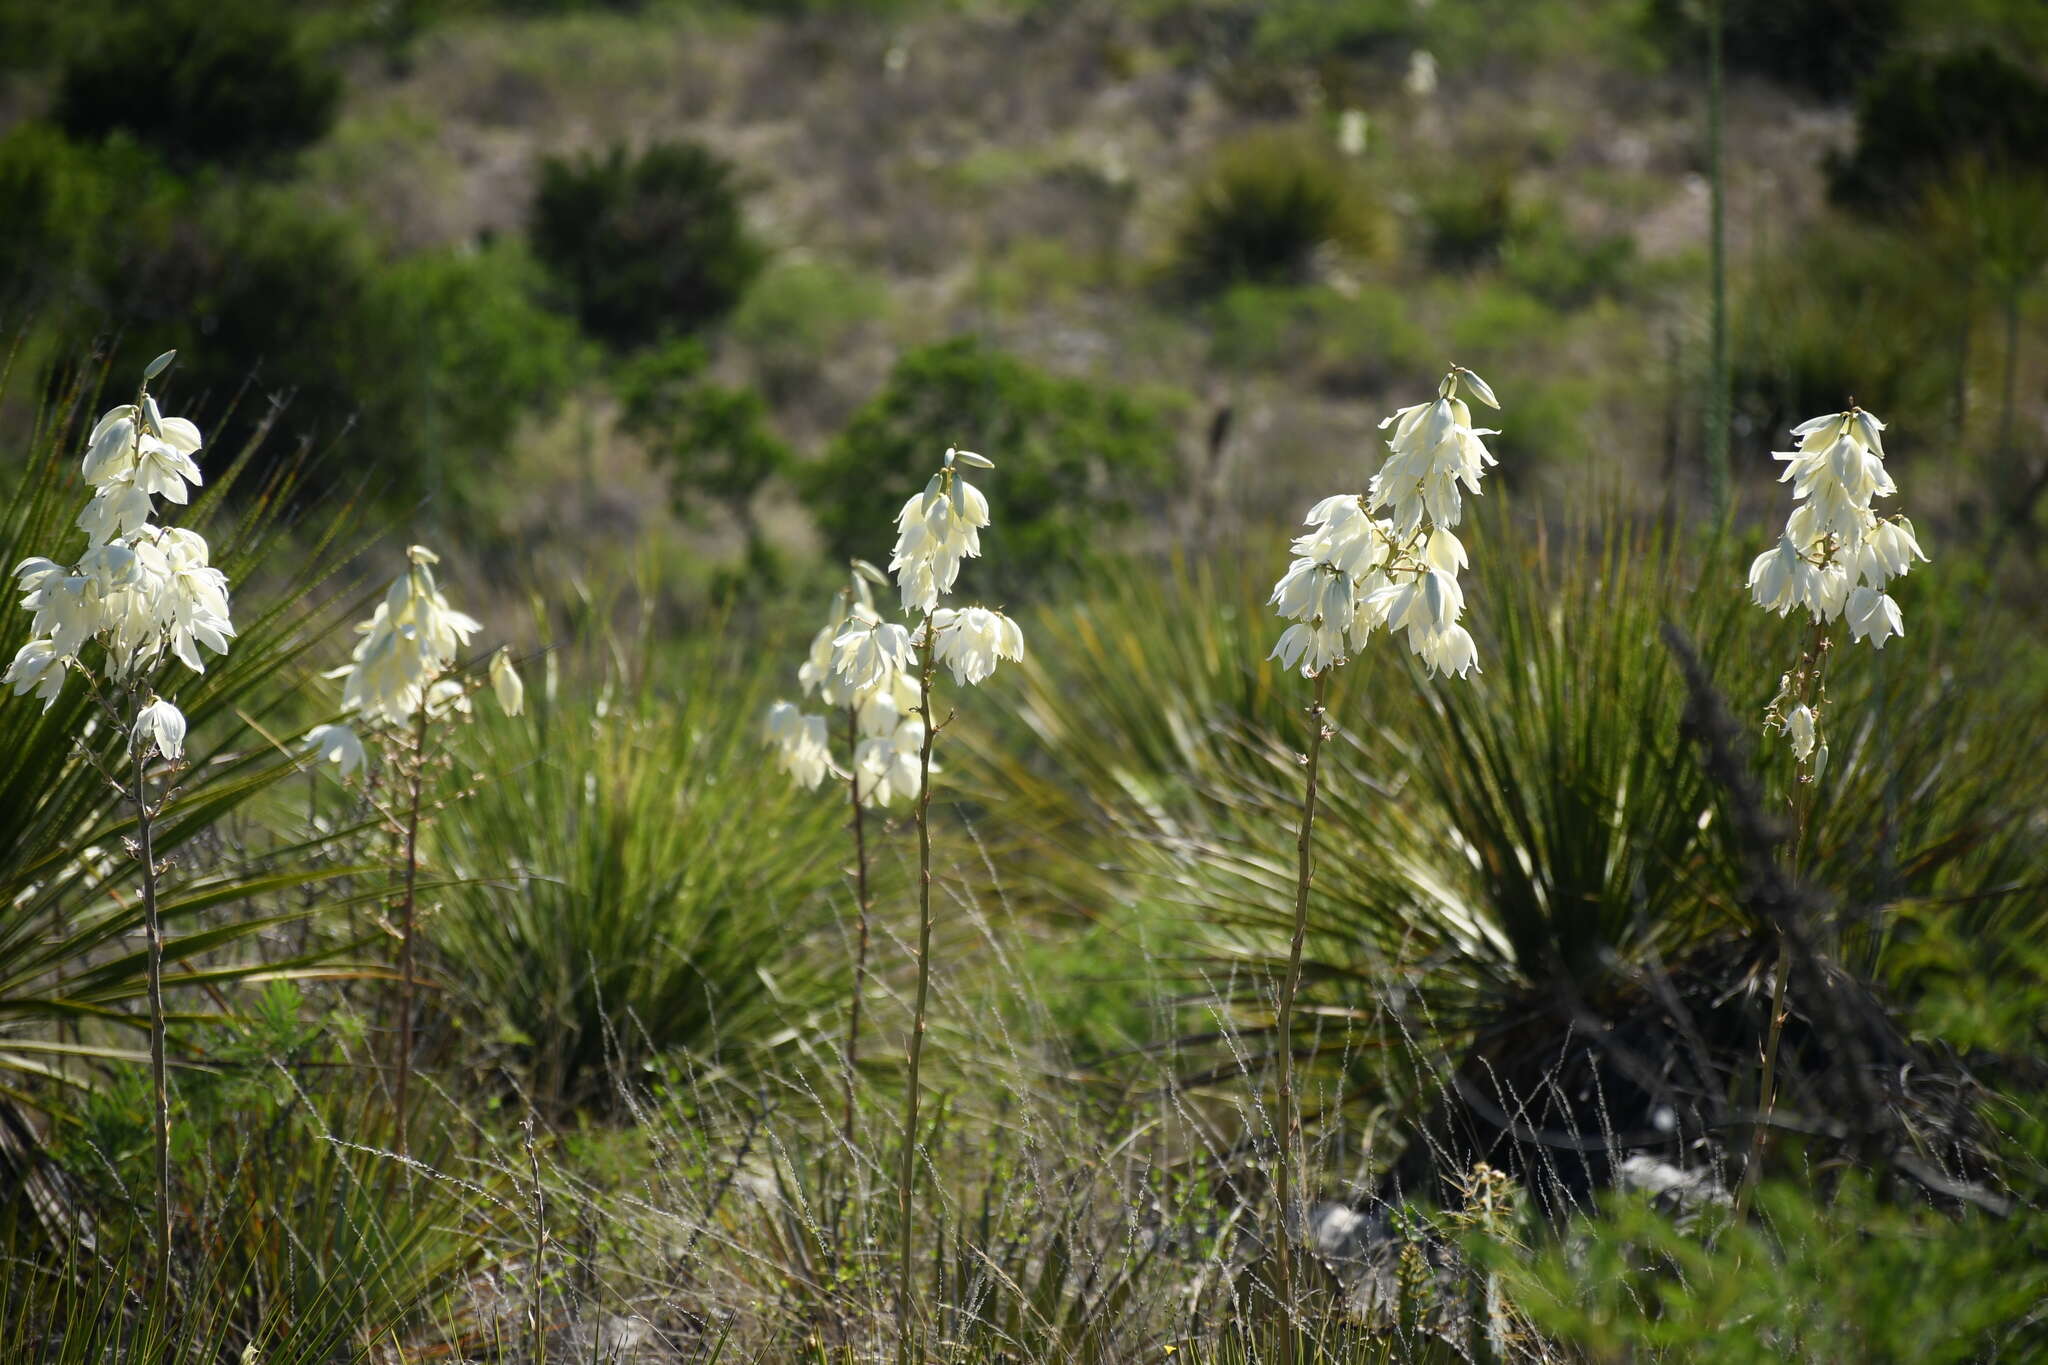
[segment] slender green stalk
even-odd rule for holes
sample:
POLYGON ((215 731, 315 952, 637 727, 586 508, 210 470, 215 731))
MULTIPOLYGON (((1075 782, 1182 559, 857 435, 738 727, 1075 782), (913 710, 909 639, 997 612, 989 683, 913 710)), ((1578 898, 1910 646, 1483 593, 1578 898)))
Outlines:
MULTIPOLYGON (((1792 942, 1782 925, 1777 927, 1778 949, 1759 1089, 1760 1117, 1751 1127, 1751 1141, 1734 1208, 1734 1221, 1741 1222, 1759 1178, 1777 1095, 1776 1073, 1785 1016, 1785 997, 1792 964, 1792 942)), ((1824 668, 1830 644, 1826 623, 1816 621, 1812 624, 1808 646, 1798 665, 1801 701, 1819 710, 1824 700, 1824 668)), ((1796 876, 1804 857, 1819 773, 1801 771, 1791 801, 1794 822, 1793 871, 1796 876)))
POLYGON ((398 1055, 396 1061, 395 1105, 396 1149, 401 1156, 408 1154, 408 1101, 409 1079, 414 1043, 414 974, 418 832, 426 766, 425 755, 429 711, 423 697, 415 721, 410 766, 409 808, 404 833, 404 884, 401 912, 398 1055))
POLYGON ((870 939, 868 868, 858 765, 850 760, 859 744, 858 706, 847 707, 850 778, 848 782, 856 857, 855 876, 858 940, 847 1037, 844 1052, 844 1101, 843 1136, 850 1148, 854 1135, 858 1045, 870 939))
POLYGON ((144 745, 134 742, 131 731, 131 747, 134 753, 133 796, 137 812, 137 846, 142 868, 142 894, 148 953, 148 991, 156 1169, 154 1210, 155 1234, 160 1259, 161 1287, 168 1289, 172 1267, 171 1210, 170 1119, 166 1062, 166 1030, 162 983, 164 943, 158 910, 157 871, 153 845, 153 812, 147 797, 146 753, 144 745))
POLYGON ((1706 457, 1709 500, 1717 529, 1726 518, 1729 495, 1730 392, 1726 268, 1726 181, 1724 155, 1724 0, 1708 0, 1708 145, 1710 200, 1710 387, 1706 417, 1706 457))
POLYGON ((902 1151, 898 1183, 899 1223, 898 1253, 899 1279, 897 1298, 899 1365, 907 1365, 911 1359, 912 1311, 911 1291, 912 1193, 916 1170, 920 1062, 927 1022, 932 921, 931 902, 931 868, 929 820, 931 755, 936 729, 930 700, 935 646, 932 617, 925 615, 918 651, 920 709, 924 724, 920 755, 920 785, 915 813, 919 844, 919 922, 918 971, 913 1018, 908 1048, 908 1069, 902 1151))
POLYGON ((1328 670, 1316 676, 1314 698, 1308 709, 1312 729, 1306 759, 1306 785, 1297 843, 1298 873, 1288 970, 1278 1004, 1277 1028, 1280 1066, 1278 1136, 1276 1175, 1279 1221, 1277 1235, 1279 1286, 1283 1312, 1282 1361, 1293 1362, 1295 1351, 1296 1294, 1288 1226, 1300 1124, 1295 1091, 1292 1029, 1294 1005, 1299 986, 1312 876, 1312 831, 1317 804, 1320 750, 1326 734, 1325 711, 1328 670))

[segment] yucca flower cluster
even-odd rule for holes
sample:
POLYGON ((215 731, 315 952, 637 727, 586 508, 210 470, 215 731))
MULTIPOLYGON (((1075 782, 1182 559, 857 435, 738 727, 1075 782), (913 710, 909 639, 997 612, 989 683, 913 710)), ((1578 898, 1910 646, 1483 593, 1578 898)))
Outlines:
POLYGON ((1311 529, 1292 542, 1294 558, 1268 600, 1290 622, 1270 656, 1308 676, 1318 675, 1361 651, 1376 628, 1405 631, 1410 648, 1433 672, 1465 676, 1478 665, 1474 639, 1460 622, 1465 600, 1457 577, 1468 563, 1466 550, 1451 528, 1461 521, 1464 494, 1478 494, 1485 469, 1497 462, 1481 438, 1498 432, 1474 426, 1468 406, 1458 395, 1461 385, 1490 407, 1500 406, 1489 386, 1471 371, 1456 366, 1443 377, 1436 400, 1404 408, 1382 422, 1382 430, 1392 426, 1388 456, 1365 493, 1328 496, 1312 507, 1305 522, 1311 529))
MULTIPOLYGON (((360 637, 349 664, 327 676, 343 679, 342 709, 365 724, 404 725, 425 708, 430 717, 469 711, 468 689, 451 673, 459 653, 482 627, 476 619, 450 606, 432 572, 440 557, 424 546, 414 545, 407 550, 407 568, 392 583, 370 618, 355 628, 360 637)), ((336 763, 345 777, 365 763, 364 743, 352 724, 338 722, 309 730, 305 744, 323 760, 336 763)), ((492 659, 489 678, 500 705, 509 716, 523 710, 524 685, 502 649, 492 659)))
MULTIPOLYGON (((209 563, 209 544, 196 531, 154 524, 156 497, 181 506, 203 481, 195 456, 203 444, 200 430, 188 419, 163 416, 146 385, 169 365, 176 352, 167 352, 149 365, 135 403, 112 408, 98 421, 90 436, 81 472, 94 493, 74 524, 87 536, 87 549, 69 566, 41 556, 25 559, 15 570, 24 608, 34 613, 31 634, 0 679, 21 696, 33 691, 49 709, 88 643, 97 640, 104 646, 107 679, 121 687, 146 688, 145 680, 168 653, 196 673, 205 671, 201 648, 224 655, 233 636, 227 578, 209 563)), ((170 760, 183 756, 186 719, 168 699, 152 694, 137 709, 130 741, 139 752, 151 748, 170 760)))
POLYGON ((990 523, 986 498, 959 471, 964 467, 993 468, 992 462, 977 454, 949 447, 925 489, 907 500, 896 521, 899 533, 889 567, 897 576, 905 609, 921 613, 925 619, 909 637, 913 648, 923 650, 929 630, 935 659, 949 668, 960 685, 976 685, 992 675, 999 659, 1022 660, 1024 648, 1020 627, 997 610, 978 607, 960 609, 938 606, 939 598, 951 591, 963 558, 979 556, 979 530, 990 523))
POLYGON ((813 790, 829 775, 853 781, 861 804, 881 808, 918 791, 918 758, 924 727, 918 711, 918 684, 908 629, 883 620, 875 608, 870 585, 886 585, 888 580, 867 561, 854 560, 849 583, 835 596, 833 618, 815 634, 797 676, 802 690, 838 712, 852 711, 853 740, 847 768, 832 753, 832 727, 825 715, 808 714, 786 699, 770 706, 765 729, 779 766, 800 786, 813 790))
POLYGON ((1796 504, 1776 545, 1753 559, 1746 581, 1754 603, 1781 616, 1803 607, 1822 639, 1784 680, 1766 715, 1766 726, 1788 736, 1801 763, 1826 749, 1820 733, 1821 692, 1819 650, 1825 647, 1825 628, 1840 619, 1847 622, 1852 639, 1882 649, 1887 639, 1904 634, 1899 604, 1884 591, 1890 579, 1906 575, 1915 559, 1927 561, 1907 517, 1878 514, 1871 504, 1898 491, 1884 464, 1882 420, 1853 404, 1846 410, 1813 418, 1791 429, 1800 448, 1772 456, 1787 465, 1779 481, 1792 483, 1796 504))

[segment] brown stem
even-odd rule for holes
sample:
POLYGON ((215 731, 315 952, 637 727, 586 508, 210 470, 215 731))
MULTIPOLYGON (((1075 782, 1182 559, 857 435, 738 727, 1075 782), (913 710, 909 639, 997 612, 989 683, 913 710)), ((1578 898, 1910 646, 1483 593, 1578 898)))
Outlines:
POLYGON ((870 935, 868 871, 858 765, 854 759, 859 743, 858 706, 848 706, 849 766, 851 770, 849 786, 856 857, 855 871, 858 935, 855 976, 850 1006, 848 1033, 844 1053, 844 1103, 843 1136, 850 1148, 854 1135, 856 1082, 858 1046, 870 935))
POLYGON ((897 1295, 899 1365, 907 1365, 911 1358, 912 1313, 911 1292, 912 1191, 916 1170, 916 1143, 919 1103, 919 1072, 927 1019, 932 921, 929 818, 931 755, 936 728, 930 703, 934 652, 933 623, 929 613, 925 614, 918 657, 921 713, 924 725, 920 756, 920 787, 915 813, 919 842, 919 919, 918 976, 908 1054, 908 1072, 902 1153, 898 1181, 899 1225, 899 1281, 897 1295))
POLYGON ((134 759, 134 798, 138 816, 137 841, 142 868, 142 895, 148 948, 147 983, 150 1018, 150 1046, 154 1109, 156 1174, 154 1210, 156 1239, 160 1258, 162 1288, 168 1290, 172 1265, 171 1218, 170 1116, 167 1084, 165 1015, 162 986, 164 944, 158 911, 156 865, 153 848, 153 815, 147 799, 145 749, 131 737, 134 759))
POLYGON ((408 816, 404 834, 404 886, 402 904, 399 1001, 400 1028, 395 1091, 396 1149, 401 1156, 408 1154, 408 1087, 414 1043, 414 956, 416 917, 417 843, 422 795, 425 779, 425 751, 429 711, 423 698, 416 717, 412 746, 408 816))
POLYGON ((1294 1360, 1296 1298, 1288 1223, 1292 1195, 1294 1152, 1300 1128, 1295 1092, 1292 1035, 1294 1004, 1299 985, 1312 877, 1312 830, 1317 804, 1320 749, 1325 735, 1325 706, 1328 670, 1316 676, 1314 697, 1309 709, 1311 732, 1306 762, 1306 786, 1297 843, 1298 875, 1288 970, 1279 1002, 1277 1026, 1280 1053, 1279 1138, 1275 1177, 1280 1216, 1277 1236, 1279 1283, 1283 1314, 1282 1361, 1294 1360))

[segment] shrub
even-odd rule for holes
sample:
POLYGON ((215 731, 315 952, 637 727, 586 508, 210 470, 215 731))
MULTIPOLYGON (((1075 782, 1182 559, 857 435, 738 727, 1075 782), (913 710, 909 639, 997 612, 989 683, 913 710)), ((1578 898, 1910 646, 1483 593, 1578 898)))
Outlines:
POLYGON ((701 344, 685 341, 650 350, 628 363, 619 382, 624 427, 647 443, 651 455, 668 473, 678 510, 686 517, 701 518, 703 499, 720 504, 745 537, 750 565, 768 570, 772 557, 753 509, 754 500, 768 483, 791 466, 792 452, 770 429, 765 401, 754 389, 730 389, 702 381, 706 356, 701 344))
POLYGON ((1909 208, 1918 192, 1974 161, 1995 172, 2024 175, 2048 173, 2048 83, 1989 47, 1931 57, 1915 57, 1892 64, 1869 82, 1858 99, 1856 147, 1830 167, 1832 196, 1842 205, 1865 210, 1897 212, 1909 208))
POLYGON ((0 316, 11 316, 78 295, 85 285, 84 273, 93 256, 95 228, 111 208, 114 190, 89 151, 76 147, 50 126, 32 122, 18 126, 0 141, 0 202, 10 207, 0 218, 0 316))
POLYGON ((119 131, 160 150, 178 164, 217 162, 246 166, 274 164, 325 135, 335 118, 341 89, 339 73, 314 55, 284 10, 263 0, 169 0, 162 4, 134 7, 72 56, 62 71, 54 105, 57 122, 77 137, 100 138, 119 131))
MULTIPOLYGON (((1823 96, 1841 96, 1850 93, 1903 29, 1904 0, 1722 0, 1724 61, 1729 71, 1753 73, 1775 82, 1823 96)), ((1697 0, 1652 0, 1645 15, 1649 31, 1677 64, 1703 70, 1707 52, 1706 5, 1697 0)))
POLYGON ((954 441, 987 454, 997 465, 1005 516, 981 537, 988 568, 976 578, 996 592, 1012 590, 1031 575, 1073 566, 1168 487, 1175 474, 1174 436, 1158 403, 1078 380, 1051 375, 968 337, 909 352, 899 360, 882 392, 861 409, 803 481, 807 500, 833 556, 881 559, 889 528, 903 504, 926 481, 938 446, 954 441))
POLYGON ((1501 170, 1451 167, 1431 174, 1420 206, 1427 232, 1426 247, 1430 264, 1447 269, 1468 269, 1493 261, 1516 225, 1516 206, 1511 179, 1501 170))
POLYGON ((620 348, 640 347, 667 335, 696 333, 722 320, 738 303, 764 264, 765 251, 746 229, 733 166, 695 143, 658 144, 635 158, 617 145, 603 158, 547 161, 531 211, 530 226, 535 252, 569 291, 582 326, 592 335, 620 348))
MULTIPOLYGON (((99 267, 110 322, 126 331, 120 354, 139 366, 151 350, 175 343, 186 357, 172 378, 216 413, 253 378, 256 393, 289 396, 280 430, 320 448, 353 431, 345 478, 361 477, 398 499, 475 486, 466 475, 505 443, 522 414, 548 405, 567 385, 580 362, 574 329, 535 303, 539 275, 515 243, 501 243, 476 251, 431 252, 387 264, 355 220, 314 207, 280 190, 232 191, 130 238, 99 267)), ((245 400, 221 426, 221 438, 240 440, 267 416, 267 403, 245 400)), ((271 458, 288 458, 294 441, 279 441, 271 458)))
POLYGON ((1839 227, 1820 231, 1786 254, 1763 263, 1735 309, 1730 383, 1737 432, 1751 432, 1758 441, 1778 441, 1792 424, 1814 413, 1841 409, 1852 395, 1874 402, 1879 393, 1894 410, 1926 414, 1946 412, 1958 357, 1953 336, 1961 300, 1946 280, 1900 249, 1894 239, 1878 233, 1839 227))
POLYGON ((1388 238, 1384 215, 1364 198, 1349 168, 1324 146, 1290 133, 1252 135, 1223 149, 1201 181, 1178 234, 1176 269, 1183 284, 1195 293, 1210 293, 1238 284, 1300 282, 1309 275, 1317 253, 1328 246, 1369 253, 1379 250, 1388 238))

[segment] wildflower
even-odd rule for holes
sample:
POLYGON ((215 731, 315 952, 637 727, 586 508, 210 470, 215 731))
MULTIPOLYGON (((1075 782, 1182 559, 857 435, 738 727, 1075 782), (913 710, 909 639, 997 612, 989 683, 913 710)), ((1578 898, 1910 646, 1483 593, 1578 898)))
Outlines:
POLYGON ((804 788, 813 790, 834 767, 830 756, 825 719, 821 716, 806 715, 788 701, 778 701, 771 706, 765 726, 767 740, 778 750, 778 763, 789 776, 804 788))
POLYGON ((908 716, 899 721, 886 735, 863 739, 856 749, 854 775, 861 801, 868 806, 887 807, 899 796, 915 798, 921 789, 920 755, 924 737, 924 725, 919 718, 908 716))
MULTIPOLYGON (((1025 650, 1021 631, 1016 623, 999 611, 978 607, 961 609, 939 608, 928 617, 928 628, 935 632, 935 657, 949 668, 957 685, 977 685, 993 674, 1000 658, 1021 662, 1025 650)), ((916 642, 923 642, 922 627, 916 642)))
POLYGON ((925 489, 907 500, 897 518, 898 536, 888 569, 897 574, 904 609, 929 615, 940 596, 952 590, 962 559, 980 556, 979 531, 990 523, 986 497, 958 474, 956 463, 991 469, 992 463, 973 453, 948 448, 941 471, 933 475, 925 489))
POLYGON ((507 650, 501 649, 493 656, 490 668, 490 680, 498 703, 505 716, 515 717, 523 713, 524 687, 522 679, 512 664, 507 650))
POLYGON ((1881 419, 1853 404, 1845 411, 1814 417, 1792 428, 1798 449, 1772 453, 1785 467, 1779 481, 1791 484, 1795 503, 1776 546, 1753 559, 1747 584, 1753 602, 1782 616, 1803 607, 1816 629, 1816 643, 1787 678, 1767 713, 1767 725, 1789 736, 1801 764, 1827 751, 1816 739, 1826 701, 1822 683, 1826 626, 1846 618, 1851 640, 1881 649, 1888 639, 1904 634, 1900 606, 1884 589, 1890 579, 1906 575, 1915 560, 1928 559, 1905 517, 1880 515, 1871 504, 1898 491, 1884 464, 1881 419))
POLYGON ((368 622, 358 626, 361 638, 344 673, 343 707, 368 719, 403 723, 420 708, 434 679, 452 665, 458 652, 481 627, 475 619, 450 607, 436 584, 431 567, 439 557, 421 545, 408 549, 408 569, 394 580, 368 622))
POLYGON ((1372 478, 1367 495, 1342 494, 1322 499, 1310 509, 1305 523, 1310 529, 1291 543, 1295 557, 1268 599, 1279 615, 1290 622, 1269 656, 1311 677, 1343 662, 1365 646, 1374 628, 1405 630, 1410 648, 1435 673, 1466 675, 1477 666, 1475 642, 1458 622, 1465 600, 1457 578, 1469 561, 1465 546, 1450 528, 1461 518, 1463 493, 1477 493, 1486 468, 1496 462, 1481 438, 1495 432, 1473 427, 1460 387, 1492 406, 1499 405, 1489 385, 1472 372, 1455 367, 1443 378, 1436 401, 1404 408, 1381 424, 1393 427, 1388 458, 1372 478))
POLYGON ((1812 755, 1816 742, 1816 713, 1808 706, 1802 703, 1785 716, 1782 728, 1793 744, 1795 755, 1799 761, 1804 762, 1812 755))
POLYGON ((857 694, 880 686, 912 665, 913 653, 910 632, 901 625, 884 622, 872 608, 856 604, 832 644, 832 670, 857 694))
POLYGON ((73 656, 58 650, 53 641, 46 639, 33 639, 19 649, 4 674, 0 676, 0 684, 12 685, 16 696, 26 695, 32 690, 44 703, 44 711, 48 710, 60 694, 73 656))
POLYGON ((343 724, 323 724, 308 731, 303 742, 305 749, 315 754, 318 760, 337 764, 341 776, 345 778, 364 768, 366 764, 366 753, 360 738, 350 726, 343 724))
POLYGON ((156 696, 138 712, 131 742, 139 752, 153 746, 165 759, 176 760, 182 756, 187 729, 186 717, 169 701, 156 696))

